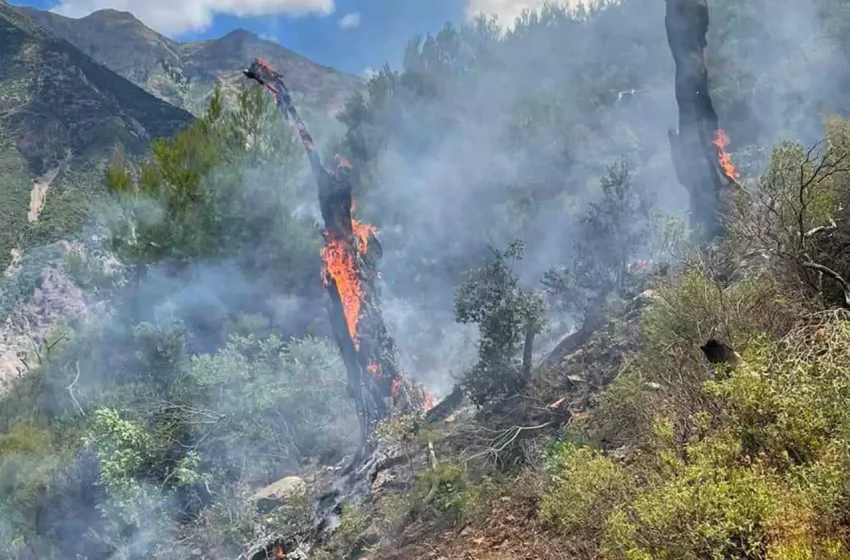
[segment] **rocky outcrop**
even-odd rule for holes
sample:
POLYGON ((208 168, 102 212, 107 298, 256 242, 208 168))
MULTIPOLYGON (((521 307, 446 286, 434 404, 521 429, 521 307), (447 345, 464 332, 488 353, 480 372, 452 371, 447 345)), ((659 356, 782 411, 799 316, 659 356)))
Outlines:
MULTIPOLYGON (((9 269, 3 280, 5 284, 0 289, 9 289, 19 280, 17 288, 27 290, 7 313, 0 323, 0 391, 16 378, 38 364, 54 341, 48 340, 50 334, 56 327, 81 315, 88 307, 84 293, 66 272, 60 256, 40 265, 40 270, 32 270, 34 263, 23 263, 18 251, 15 266, 9 269), (29 279, 20 279, 18 275, 29 275, 35 273, 34 287, 29 279), (32 286, 25 289, 21 285, 32 286)), ((64 242, 59 244, 60 253, 79 249, 64 242)))

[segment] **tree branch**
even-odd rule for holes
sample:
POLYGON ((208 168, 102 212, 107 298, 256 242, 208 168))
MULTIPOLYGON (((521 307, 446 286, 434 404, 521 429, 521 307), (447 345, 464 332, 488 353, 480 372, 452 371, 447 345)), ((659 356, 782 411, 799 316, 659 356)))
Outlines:
POLYGON ((80 372, 79 361, 75 361, 76 375, 72 383, 67 386, 66 389, 68 392, 72 401, 79 412, 83 416, 87 415, 76 398, 73 391, 74 387, 78 381, 80 376, 80 372))
POLYGON ((817 271, 822 274, 825 274, 833 279, 841 286, 844 297, 844 307, 850 309, 850 284, 838 273, 829 267, 810 261, 806 261, 801 263, 804 268, 806 268, 817 271))

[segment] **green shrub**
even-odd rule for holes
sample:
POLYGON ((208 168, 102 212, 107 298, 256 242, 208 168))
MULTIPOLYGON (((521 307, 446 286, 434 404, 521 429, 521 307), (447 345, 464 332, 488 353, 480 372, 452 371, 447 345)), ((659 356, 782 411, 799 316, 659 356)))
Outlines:
MULTIPOLYGON (((227 470, 240 469, 243 477, 265 481, 280 475, 282 470, 310 460, 333 461, 356 441, 356 417, 345 390, 345 373, 337 363, 334 350, 326 340, 310 338, 285 342, 274 336, 263 339, 233 335, 228 344, 213 355, 200 355, 192 358, 187 380, 196 392, 190 400, 193 409, 204 412, 212 420, 219 417, 224 426, 206 439, 200 451, 207 463, 227 470), (243 466, 246 457, 252 459, 243 466)), ((203 424, 197 438, 210 428, 203 424)))
POLYGON ((607 447, 617 447, 639 442, 649 433, 653 418, 653 410, 660 399, 657 392, 638 370, 628 370, 621 375, 599 395, 596 407, 588 422, 587 431, 598 441, 607 447))
POLYGON ((0 435, 0 475, 3 481, 2 488, 3 500, 23 510, 28 510, 36 506, 39 493, 48 487, 55 470, 61 463, 61 456, 53 434, 47 426, 30 420, 24 420, 15 424, 7 433, 0 435))
POLYGON ((629 475, 625 470, 598 452, 585 447, 577 447, 571 443, 559 445, 548 458, 547 466, 552 478, 552 487, 541 501, 540 512, 543 519, 553 524, 565 532, 588 532, 592 534, 599 532, 603 527, 609 512, 626 498, 632 485, 629 475))
POLYGON ((658 424, 650 452, 640 456, 634 468, 642 482, 634 498, 619 505, 607 520, 602 547, 610 557, 631 559, 768 558, 776 559, 848 557, 836 535, 843 533, 849 494, 846 481, 850 473, 850 451, 846 439, 850 431, 850 414, 844 404, 850 396, 846 373, 850 358, 850 328, 843 313, 822 318, 777 342, 767 336, 754 338, 743 353, 744 363, 725 376, 706 382, 706 391, 716 399, 713 413, 706 411, 691 413, 689 439, 683 444, 674 437, 671 422, 658 424))
POLYGON ((471 485, 466 468, 462 464, 450 463, 443 463, 434 468, 428 469, 418 473, 414 493, 414 502, 422 514, 433 517, 446 518, 457 521, 461 519, 470 511, 471 485))

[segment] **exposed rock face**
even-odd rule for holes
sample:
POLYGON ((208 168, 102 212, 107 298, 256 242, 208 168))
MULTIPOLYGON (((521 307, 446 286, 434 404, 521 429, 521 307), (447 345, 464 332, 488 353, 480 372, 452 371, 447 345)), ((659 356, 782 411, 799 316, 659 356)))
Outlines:
POLYGON ((50 332, 55 327, 80 315, 87 309, 86 300, 82 291, 65 273, 59 263, 51 263, 43 268, 30 298, 18 305, 0 326, 0 391, 10 382, 36 364, 30 362, 36 353, 42 351, 39 347, 50 332))

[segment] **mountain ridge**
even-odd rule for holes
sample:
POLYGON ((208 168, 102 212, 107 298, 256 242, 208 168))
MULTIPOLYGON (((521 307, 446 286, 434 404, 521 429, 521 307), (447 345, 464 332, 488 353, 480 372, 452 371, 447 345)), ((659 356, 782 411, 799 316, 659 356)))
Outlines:
POLYGON ((171 135, 194 119, 190 113, 155 97, 94 60, 63 38, 45 29, 19 10, 4 1, 0 3, 0 216, 3 226, 0 230, 0 270, 9 263, 11 249, 64 237, 81 225, 87 214, 89 196, 100 187, 103 165, 110 151, 118 147, 130 154, 144 154, 153 138, 171 135))
POLYGON ((130 12, 109 9, 99 10, 81 18, 70 18, 51 12, 28 7, 16 7, 19 11, 47 30, 65 39, 98 62, 163 100, 198 115, 202 112, 216 83, 220 82, 231 91, 242 84, 242 70, 251 59, 258 57, 265 58, 288 78, 295 100, 310 110, 336 117, 352 94, 365 88, 365 80, 314 61, 278 43, 266 40, 243 28, 236 29, 219 38, 188 42, 175 41, 149 28, 130 12))

